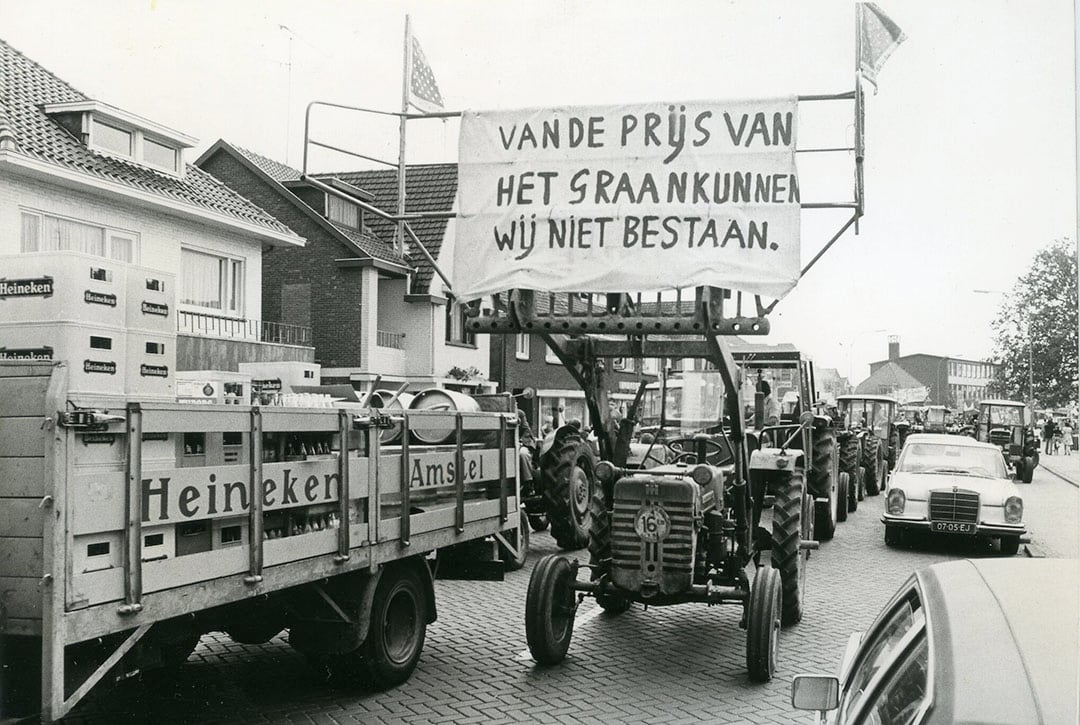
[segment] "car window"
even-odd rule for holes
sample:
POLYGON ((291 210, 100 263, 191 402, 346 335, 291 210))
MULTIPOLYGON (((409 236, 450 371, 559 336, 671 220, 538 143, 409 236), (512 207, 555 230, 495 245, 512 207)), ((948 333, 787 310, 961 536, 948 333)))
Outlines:
POLYGON ((883 684, 876 699, 864 720, 873 725, 907 725, 913 721, 929 691, 928 671, 929 663, 929 651, 926 636, 920 635, 915 646, 883 684))
POLYGON ((897 466, 897 472, 957 475, 969 475, 990 478, 1006 478, 1007 474, 1000 451, 996 449, 986 449, 963 445, 911 442, 903 451, 897 466))
POLYGON ((913 588, 902 600, 897 603, 886 618, 873 628, 862 644, 854 662, 852 671, 846 682, 840 706, 841 716, 839 721, 844 722, 859 704, 865 690, 882 667, 888 664, 894 656, 894 650, 909 631, 923 625, 925 616, 916 593, 913 588))

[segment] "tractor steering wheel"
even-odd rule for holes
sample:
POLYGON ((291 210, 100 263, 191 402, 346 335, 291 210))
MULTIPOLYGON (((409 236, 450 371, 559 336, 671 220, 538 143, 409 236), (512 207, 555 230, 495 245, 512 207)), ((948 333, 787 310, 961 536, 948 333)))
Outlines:
MULTIPOLYGON (((671 463, 698 463, 696 449, 698 441, 693 438, 686 437, 670 440, 665 444, 672 456, 671 463)), ((727 448, 717 441, 712 439, 705 439, 705 463, 720 466, 727 453, 727 448)))

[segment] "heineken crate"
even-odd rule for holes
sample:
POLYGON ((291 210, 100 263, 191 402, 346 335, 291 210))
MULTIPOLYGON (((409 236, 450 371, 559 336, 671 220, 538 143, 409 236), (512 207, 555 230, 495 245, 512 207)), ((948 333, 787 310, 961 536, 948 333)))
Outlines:
POLYGON ((130 330, 142 330, 161 333, 171 333, 176 331, 176 275, 147 267, 129 266, 127 270, 126 283, 126 304, 125 325, 130 330))
POLYGON ((124 392, 134 399, 175 400, 176 354, 176 334, 153 333, 141 330, 128 330, 127 335, 127 344, 126 355, 127 363, 124 392))
POLYGON ((127 370, 127 333, 120 328, 89 324, 46 322, 31 323, 0 321, 0 360, 13 361, 63 361, 69 366, 69 392, 119 396, 124 395, 127 370))
POLYGON ((125 265, 95 256, 72 252, 44 252, 0 256, 0 319, 9 322, 54 322, 125 327, 127 272, 125 265))

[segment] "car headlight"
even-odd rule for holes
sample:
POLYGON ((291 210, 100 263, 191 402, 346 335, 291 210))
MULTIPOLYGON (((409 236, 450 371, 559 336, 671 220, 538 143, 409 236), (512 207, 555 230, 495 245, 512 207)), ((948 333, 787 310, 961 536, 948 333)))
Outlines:
POLYGON ((1016 524, 1022 522, 1023 512, 1023 503, 1021 498, 1017 496, 1012 496, 1007 499, 1004 506, 1004 519, 1007 523, 1016 524))
POLYGON ((892 515, 900 515, 904 513, 906 501, 906 497, 903 491, 898 488, 894 488, 888 493, 887 504, 887 512, 892 515))

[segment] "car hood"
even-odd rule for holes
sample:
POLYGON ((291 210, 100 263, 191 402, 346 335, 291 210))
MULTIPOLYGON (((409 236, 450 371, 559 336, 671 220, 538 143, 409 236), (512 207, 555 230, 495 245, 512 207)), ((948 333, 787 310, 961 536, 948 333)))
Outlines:
POLYGON ((1002 505, 1009 496, 1020 496, 1019 490, 1010 479, 995 479, 961 475, 914 473, 893 473, 889 484, 889 488, 900 488, 908 499, 926 499, 930 490, 959 488, 979 492, 982 503, 1002 505))

